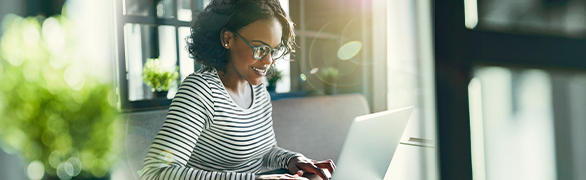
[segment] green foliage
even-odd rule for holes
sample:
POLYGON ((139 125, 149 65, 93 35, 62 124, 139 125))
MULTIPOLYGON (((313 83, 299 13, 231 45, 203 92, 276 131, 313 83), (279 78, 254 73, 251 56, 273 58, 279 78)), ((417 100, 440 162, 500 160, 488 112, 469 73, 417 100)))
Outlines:
POLYGON ((161 62, 158 58, 153 58, 147 60, 143 69, 143 81, 150 87, 153 92, 158 91, 168 91, 172 83, 177 80, 179 75, 177 71, 179 69, 177 68, 173 71, 167 71, 163 69, 161 62))
POLYGON ((282 78, 282 76, 281 71, 280 71, 276 69, 275 68, 275 72, 273 76, 269 79, 268 80, 269 85, 267 86, 270 86, 275 87, 277 82, 281 80, 282 78))
POLYGON ((337 82, 339 74, 339 72, 337 68, 331 67, 327 67, 321 71, 321 75, 323 78, 325 82, 329 83, 333 83, 337 82))
POLYGON ((47 18, 41 16, 24 18, 13 15, 7 15, 2 21, 3 34, 0 45, 0 134, 2 149, 10 153, 17 153, 28 162, 41 162, 47 174, 67 179, 67 176, 92 177, 99 177, 104 176, 115 162, 118 148, 114 146, 117 134, 116 125, 117 111, 115 107, 115 96, 114 89, 111 84, 105 84, 83 71, 82 66, 84 59, 75 53, 77 45, 72 26, 67 17, 59 15, 47 18))

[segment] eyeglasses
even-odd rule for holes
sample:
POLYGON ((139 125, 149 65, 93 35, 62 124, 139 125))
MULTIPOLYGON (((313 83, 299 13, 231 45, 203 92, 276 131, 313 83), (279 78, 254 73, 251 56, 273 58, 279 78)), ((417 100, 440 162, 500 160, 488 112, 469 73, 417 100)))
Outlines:
POLYGON ((258 60, 262 60, 263 59, 270 53, 273 60, 279 59, 283 57, 285 53, 283 47, 278 47, 274 49, 267 45, 253 46, 253 45, 238 34, 236 32, 232 32, 241 39, 252 48, 253 48, 253 55, 254 59, 258 60))

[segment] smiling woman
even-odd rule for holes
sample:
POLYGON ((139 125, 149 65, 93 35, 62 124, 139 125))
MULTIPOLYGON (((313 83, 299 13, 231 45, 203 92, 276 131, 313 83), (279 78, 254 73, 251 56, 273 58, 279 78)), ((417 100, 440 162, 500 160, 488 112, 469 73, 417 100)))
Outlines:
POLYGON ((277 0, 214 0, 198 15, 188 40, 188 49, 193 58, 206 67, 188 76, 180 86, 170 106, 166 121, 153 142, 144 163, 141 179, 307 179, 301 176, 304 172, 316 174, 325 179, 327 170, 333 173, 335 166, 332 160, 318 162, 307 158, 301 154, 283 149, 277 146, 272 124, 272 107, 270 97, 262 82, 264 78, 272 76, 274 61, 295 50, 294 37, 292 24, 277 0), (257 175, 262 167, 269 169, 285 169, 293 175, 287 174, 257 175))

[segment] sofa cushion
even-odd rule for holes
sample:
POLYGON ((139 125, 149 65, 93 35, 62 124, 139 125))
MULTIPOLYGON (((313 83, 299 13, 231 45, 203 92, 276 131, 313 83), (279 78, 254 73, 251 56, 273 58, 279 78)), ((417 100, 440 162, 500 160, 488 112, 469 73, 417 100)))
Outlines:
MULTIPOLYGON (((329 159, 336 161, 338 156, 351 121, 357 116, 369 113, 369 107, 364 96, 359 94, 351 94, 347 95, 339 95, 324 97, 315 97, 288 99, 273 101, 273 119, 276 138, 279 146, 294 151, 299 152, 310 158, 318 160, 329 159)), ((165 121, 168 110, 158 110, 156 111, 138 112, 123 114, 119 115, 123 119, 125 136, 123 143, 122 161, 114 169, 113 175, 122 179, 140 179, 139 176, 145 158, 152 142, 165 121)))
POLYGON ((360 94, 349 94, 345 95, 340 95, 302 98, 288 99, 273 101, 273 123, 276 139, 279 146, 289 150, 299 152, 312 159, 319 160, 331 159, 336 162, 338 157, 351 122, 357 116, 368 114, 370 113, 369 106, 364 96, 360 94))

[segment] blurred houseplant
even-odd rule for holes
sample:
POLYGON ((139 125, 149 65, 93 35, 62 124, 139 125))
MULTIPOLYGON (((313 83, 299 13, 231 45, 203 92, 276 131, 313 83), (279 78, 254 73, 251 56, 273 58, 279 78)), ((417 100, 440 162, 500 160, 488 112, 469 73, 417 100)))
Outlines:
POLYGON ((174 71, 168 71, 164 69, 162 64, 159 58, 149 58, 145 64, 143 70, 143 82, 149 86, 154 94, 156 98, 166 98, 169 89, 175 80, 176 81, 179 75, 176 67, 174 71))
POLYGON ((328 67, 324 69, 321 72, 322 81, 324 82, 324 93, 328 95, 332 95, 334 90, 334 87, 338 80, 339 72, 340 71, 336 68, 332 67, 328 67))
POLYGON ((267 91, 268 90, 270 92, 274 92, 276 90, 276 86, 277 82, 278 82, 282 79, 282 75, 280 70, 277 70, 275 67, 274 71, 274 75, 266 81, 268 81, 267 91))
POLYGON ((117 149, 115 139, 118 135, 116 123, 117 114, 114 89, 111 84, 101 82, 91 75, 84 72, 84 59, 80 53, 75 53, 78 46, 73 31, 73 25, 64 14, 46 18, 41 16, 24 18, 13 15, 7 15, 2 20, 2 35, 0 45, 0 139, 3 150, 9 153, 18 153, 28 164, 28 176, 32 179, 49 179, 94 178, 106 176, 117 157, 117 149))

